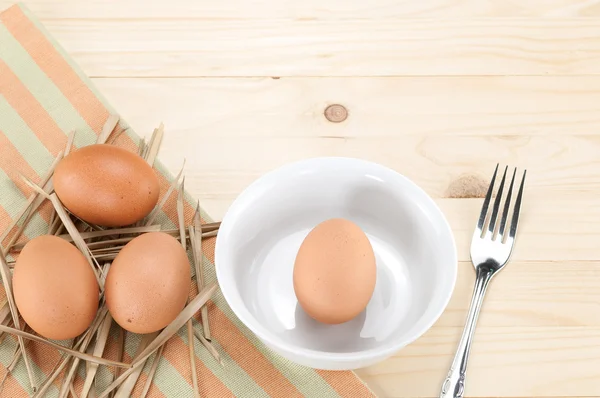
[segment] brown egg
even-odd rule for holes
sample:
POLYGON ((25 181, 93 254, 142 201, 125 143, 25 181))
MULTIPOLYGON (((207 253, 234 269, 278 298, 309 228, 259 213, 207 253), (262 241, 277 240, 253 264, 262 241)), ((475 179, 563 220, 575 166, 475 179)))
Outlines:
POLYGON ((150 165, 138 155, 116 146, 104 144, 98 144, 83 147, 69 154, 57 165, 53 178, 54 189, 57 195, 68 210, 85 221, 102 226, 113 227, 129 225, 140 220, 150 213, 157 203, 160 189, 158 179, 150 165))
POLYGON ((144 334, 160 330, 174 320, 184 307, 189 294, 191 274, 189 261, 186 253, 177 239, 163 232, 152 232, 140 235, 129 242, 120 252, 113 262, 109 270, 105 284, 105 296, 108 309, 116 322, 125 329, 131 332, 144 334))
POLYGON ((27 324, 39 334, 49 339, 61 340, 77 337, 88 328, 95 317, 98 308, 99 290, 95 275, 86 259, 77 248, 65 240, 52 235, 43 235, 33 239, 24 246, 15 264, 13 276, 13 287, 16 306, 27 324))
POLYGON ((348 220, 338 218, 325 221, 317 225, 305 238, 300 248, 295 261, 293 275, 294 290, 301 307, 308 315, 318 321, 328 324, 337 324, 351 320, 365 309, 374 291, 376 280, 376 260, 370 241, 358 225, 348 220))

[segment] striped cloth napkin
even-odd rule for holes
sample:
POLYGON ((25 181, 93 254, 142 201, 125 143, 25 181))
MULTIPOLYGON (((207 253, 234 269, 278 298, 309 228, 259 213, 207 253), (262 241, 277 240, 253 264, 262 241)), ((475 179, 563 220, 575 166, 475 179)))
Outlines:
MULTIPOLYGON (((69 131, 76 130, 75 148, 94 143, 109 115, 117 113, 72 60, 25 6, 18 4, 0 13, 0 235, 5 230, 29 197, 31 190, 20 178, 20 173, 37 183, 41 180, 60 151, 64 149, 69 131)), ((196 342, 197 372, 201 397, 282 397, 374 397, 373 393, 351 372, 334 372, 314 370, 291 363, 266 348, 234 315, 219 291, 209 303, 209 318, 215 345, 225 364, 221 367, 200 343, 196 342)), ((193 397, 186 329, 182 328, 166 345, 148 394, 149 397, 193 397)), ((41 343, 27 342, 27 348, 37 385, 41 384, 60 359, 60 352, 41 343)), ((6 377, 0 396, 14 398, 32 395, 25 366, 22 359, 11 374, 6 377)), ((46 203, 30 222, 21 242, 47 232, 51 207, 46 203)), ((11 335, 0 344, 0 381, 7 373, 7 367, 12 359, 17 342, 11 335)), ((118 128, 124 130, 116 141, 117 145, 136 151, 140 137, 121 119, 118 128)), ((203 241, 205 275, 208 282, 216 279, 213 261, 214 238, 203 241)), ((158 220, 165 227, 174 228, 176 224, 176 194, 171 196, 158 220)), ((126 338, 124 361, 131 361, 140 342, 140 336, 129 333, 126 338)), ((96 392, 105 390, 115 369, 101 365, 97 378, 96 392)), ((104 356, 111 359, 118 359, 118 331, 112 329, 104 356)), ((157 160, 155 166, 163 195, 173 178, 157 160)), ((142 391, 150 367, 147 363, 131 396, 138 397, 142 391)), ((185 206, 186 223, 191 223, 195 200, 187 194, 185 206)), ((57 397, 61 384, 60 376, 49 390, 47 396, 57 397)), ((75 392, 80 393, 83 382, 83 369, 79 370, 75 382, 75 392)), ((196 296, 195 283, 190 283, 190 297, 196 296)), ((0 291, 0 304, 5 301, 5 293, 0 291)), ((209 216, 202 212, 204 222, 210 222, 209 216)), ((194 325, 199 326, 196 318, 194 325)))

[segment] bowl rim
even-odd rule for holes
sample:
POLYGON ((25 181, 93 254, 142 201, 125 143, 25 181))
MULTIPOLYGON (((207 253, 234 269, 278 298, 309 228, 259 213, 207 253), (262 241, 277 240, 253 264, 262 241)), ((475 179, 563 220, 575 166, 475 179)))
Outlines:
POLYGON ((360 158, 337 156, 307 157, 300 160, 289 162, 264 173, 242 190, 229 207, 221 222, 220 229, 215 242, 214 260, 216 275, 222 295, 233 312, 244 325, 261 340, 278 351, 308 360, 331 361, 340 364, 359 361, 363 362, 388 357, 421 337, 436 323, 447 308, 455 289, 458 275, 458 260, 456 242, 452 229, 445 215, 432 197, 428 195, 426 191, 407 177, 395 170, 382 164, 360 158), (221 232, 226 231, 233 222, 231 218, 236 208, 241 205, 254 188, 273 178, 279 174, 313 162, 317 162, 325 164, 329 162, 346 162, 351 164, 380 169, 409 185, 427 202, 442 222, 441 226, 450 240, 451 253, 447 263, 455 265, 451 268, 452 279, 448 284, 449 290, 441 305, 428 322, 414 332, 411 337, 403 339, 391 344, 350 353, 338 353, 323 351, 300 347, 285 343, 271 333, 256 320, 246 308, 240 310, 235 303, 239 300, 232 299, 229 289, 235 285, 231 282, 225 282, 222 268, 219 266, 221 254, 225 249, 223 241, 226 235, 221 232))

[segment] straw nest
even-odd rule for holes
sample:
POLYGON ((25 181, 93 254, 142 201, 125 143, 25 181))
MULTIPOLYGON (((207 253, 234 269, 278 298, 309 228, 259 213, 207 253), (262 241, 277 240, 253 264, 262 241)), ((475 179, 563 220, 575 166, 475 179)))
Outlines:
MULTIPOLYGON (((75 397, 129 397, 146 362, 150 362, 150 370, 141 395, 145 397, 148 392, 165 344, 174 335, 183 327, 187 326, 191 372, 195 396, 199 398, 198 381, 196 377, 194 346, 197 339, 219 363, 223 363, 211 340, 207 303, 217 288, 216 283, 204 284, 201 247, 202 239, 217 235, 220 223, 201 224, 199 204, 191 225, 185 225, 183 212, 184 188, 183 166, 160 201, 149 215, 136 225, 125 228, 104 228, 87 223, 70 214, 53 191, 52 176, 58 162, 70 152, 76 132, 69 135, 65 149, 59 154, 42 180, 37 184, 23 177, 33 191, 14 221, 0 237, 0 242, 8 241, 4 247, 0 246, 0 272, 7 297, 5 302, 0 308, 0 340, 9 334, 17 337, 18 341, 13 358, 0 385, 0 391, 8 374, 13 371, 19 361, 24 361, 35 397, 43 397, 52 383, 62 374, 62 381, 59 397, 67 397, 70 393, 75 397), (11 271, 14 261, 7 259, 18 255, 25 243, 17 243, 28 223, 46 200, 53 206, 48 232, 73 243, 87 259, 95 274, 100 275, 100 291, 97 314, 89 328, 81 335, 69 342, 53 342, 28 330, 18 312, 11 288, 11 271), (112 261, 126 244, 138 235, 153 231, 162 231, 176 237, 185 249, 191 251, 195 273, 192 277, 199 292, 167 327, 157 332, 142 336, 136 354, 130 364, 123 362, 123 349, 126 331, 113 321, 104 301, 103 292, 103 282, 112 261), (33 340, 50 346, 62 352, 62 356, 52 372, 40 386, 35 384, 25 340, 33 340), (176 190, 179 229, 164 229, 155 222, 156 216, 167 200, 176 190), (99 366, 111 366, 117 369, 112 383, 98 395, 92 388, 99 366), (119 328, 119 358, 116 362, 102 357, 110 329, 113 325, 119 328), (80 365, 85 369, 84 386, 79 396, 73 391, 74 376, 80 365), (202 330, 192 327, 192 317, 200 311, 202 330)), ((153 133, 149 142, 141 141, 138 154, 153 166, 164 132, 162 123, 153 133)), ((112 114, 106 122, 96 143, 114 143, 120 132, 115 132, 120 117, 112 114)))

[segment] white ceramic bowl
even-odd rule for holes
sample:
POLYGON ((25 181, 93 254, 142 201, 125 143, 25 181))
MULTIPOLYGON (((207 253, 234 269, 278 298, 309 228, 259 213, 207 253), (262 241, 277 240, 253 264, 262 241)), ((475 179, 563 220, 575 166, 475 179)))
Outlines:
POLYGON ((361 368, 383 360, 419 337, 433 325, 444 310, 453 292, 457 273, 457 259, 454 240, 451 230, 441 211, 427 194, 408 179, 392 170, 377 164, 351 158, 313 158, 286 165, 263 176, 248 187, 234 202, 223 219, 216 242, 215 257, 217 277, 224 297, 238 318, 271 349, 294 362, 314 368, 336 370, 361 368), (339 325, 324 325, 308 317, 298 304, 293 287, 293 267, 296 254, 303 240, 310 230, 320 222, 333 217, 347 218, 358 224, 368 236, 376 254, 377 278, 375 290, 366 310, 353 320, 339 325))

